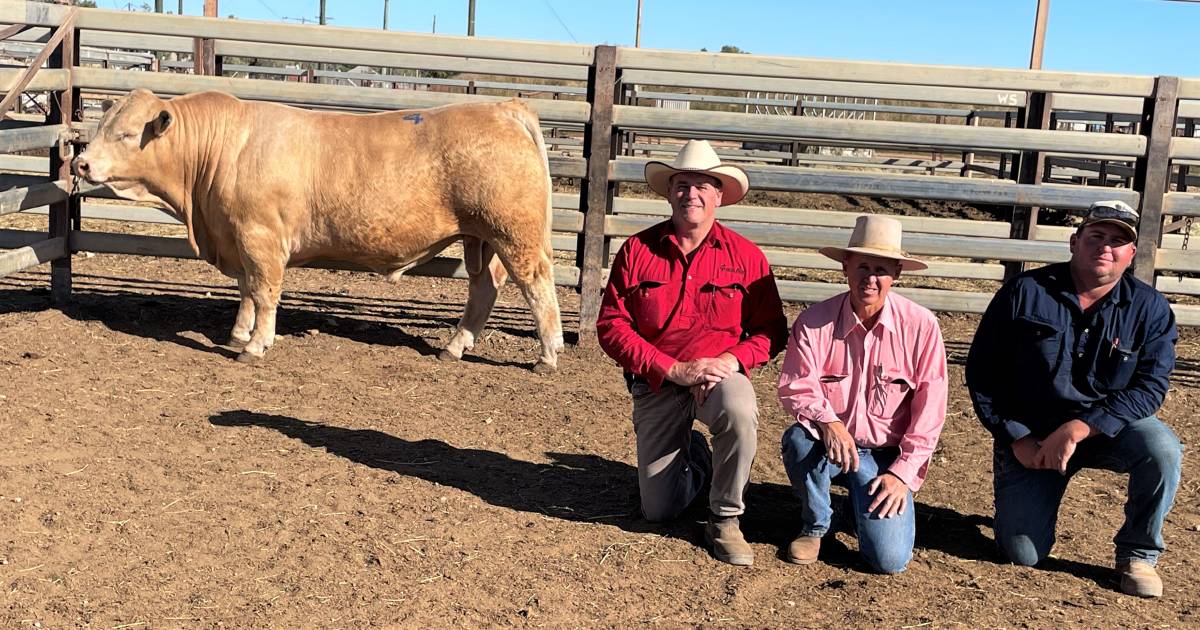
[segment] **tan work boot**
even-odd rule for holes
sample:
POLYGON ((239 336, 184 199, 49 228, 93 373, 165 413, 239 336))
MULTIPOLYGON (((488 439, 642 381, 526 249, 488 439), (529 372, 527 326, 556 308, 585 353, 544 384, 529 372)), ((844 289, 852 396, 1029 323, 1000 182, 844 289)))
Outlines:
POLYGON ((711 515, 704 529, 706 543, 711 549, 713 556, 720 561, 739 566, 751 566, 753 562, 753 551, 742 535, 737 517, 720 518, 711 515))
POLYGON ((1153 565, 1147 562, 1139 560, 1132 560, 1118 565, 1117 569, 1120 575, 1120 590, 1126 594, 1146 598, 1160 597, 1163 592, 1163 584, 1153 565))
POLYGON ((817 536, 799 535, 789 545, 787 549, 786 558, 788 562, 801 565, 812 564, 817 560, 820 548, 821 538, 817 536))

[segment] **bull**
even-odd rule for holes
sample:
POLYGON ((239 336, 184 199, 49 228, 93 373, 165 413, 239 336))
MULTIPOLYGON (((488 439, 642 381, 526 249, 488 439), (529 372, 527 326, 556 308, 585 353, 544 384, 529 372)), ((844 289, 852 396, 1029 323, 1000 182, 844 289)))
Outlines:
POLYGON ((241 301, 229 339, 241 361, 256 362, 273 343, 284 269, 316 260, 341 261, 365 267, 394 280, 461 238, 470 286, 463 316, 440 357, 457 360, 475 344, 494 306, 498 288, 510 275, 530 307, 542 348, 533 371, 553 372, 564 339, 553 279, 551 183, 546 152, 537 116, 520 102, 454 104, 430 109, 364 114, 310 111, 278 104, 243 101, 223 92, 202 92, 165 100, 139 88, 109 106, 88 146, 72 163, 76 175, 132 200, 155 202, 187 227, 187 240, 195 253, 238 282, 241 301))

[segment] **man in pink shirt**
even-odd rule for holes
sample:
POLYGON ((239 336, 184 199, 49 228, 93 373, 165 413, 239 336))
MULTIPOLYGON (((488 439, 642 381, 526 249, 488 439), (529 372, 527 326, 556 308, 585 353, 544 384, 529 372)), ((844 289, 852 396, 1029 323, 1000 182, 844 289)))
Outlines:
POLYGON ((903 571, 911 557, 916 532, 912 493, 920 489, 944 422, 947 393, 946 355, 938 322, 929 310, 889 290, 902 271, 924 269, 928 265, 905 255, 901 248, 901 223, 893 218, 873 215, 858 217, 848 248, 825 247, 821 253, 841 263, 850 290, 804 310, 793 326, 779 383, 779 398, 784 409, 796 422, 783 435, 781 456, 801 506, 799 535, 789 546, 786 556, 791 563, 808 564, 817 561, 821 538, 829 531, 832 515, 829 486, 835 481, 847 487, 862 556, 874 570, 891 575, 903 571))
POLYGON ((716 559, 736 565, 752 565, 754 552, 741 534, 738 516, 745 510, 743 498, 757 446, 757 399, 747 374, 783 349, 788 329, 775 280, 765 256, 753 243, 715 221, 716 207, 737 203, 748 191, 748 177, 739 167, 722 164, 708 142, 693 140, 685 145, 672 164, 649 162, 644 173, 650 188, 670 201, 672 217, 629 238, 615 257, 596 325, 600 346, 623 367, 632 399, 642 513, 651 522, 676 518, 710 486, 707 496, 710 516, 704 533, 716 559), (712 431, 712 451, 702 435, 691 429, 698 419, 712 431))

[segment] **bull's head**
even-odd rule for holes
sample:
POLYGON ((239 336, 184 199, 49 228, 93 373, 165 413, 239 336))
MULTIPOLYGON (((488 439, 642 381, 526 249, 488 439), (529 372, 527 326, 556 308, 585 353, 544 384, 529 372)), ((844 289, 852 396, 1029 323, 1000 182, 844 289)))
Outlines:
POLYGON ((87 149, 74 160, 73 168, 76 175, 96 184, 123 184, 143 183, 145 176, 156 171, 156 164, 161 165, 155 154, 156 145, 171 128, 173 115, 168 104, 148 90, 136 89, 114 103, 106 110, 87 149))

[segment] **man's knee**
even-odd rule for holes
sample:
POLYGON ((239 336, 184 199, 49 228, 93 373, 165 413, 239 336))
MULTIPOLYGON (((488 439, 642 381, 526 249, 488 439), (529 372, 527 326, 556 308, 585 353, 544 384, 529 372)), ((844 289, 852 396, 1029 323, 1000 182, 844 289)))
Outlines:
POLYGON ((648 522, 659 523, 671 521, 677 518, 683 512, 683 507, 664 503, 648 503, 643 500, 641 508, 644 517, 648 522))
POLYGON ((1161 422, 1156 422, 1156 428, 1145 440, 1145 453, 1148 459, 1163 473, 1170 476, 1177 476, 1181 467, 1183 454, 1183 446, 1178 438, 1171 429, 1161 422))
POLYGON ((897 574, 905 571, 912 557, 912 548, 892 546, 881 549, 863 550, 863 558, 872 569, 878 573, 890 575, 897 574))
POLYGON ((1030 535, 1020 534, 1014 535, 997 535, 997 541, 1001 549, 1010 562, 1023 566, 1035 566, 1045 558, 1049 552, 1048 546, 1037 544, 1030 535))
POLYGON ((731 429, 740 428, 748 428, 752 430, 756 428, 758 416, 757 397, 750 381, 744 375, 736 374, 716 385, 719 389, 719 399, 722 413, 727 416, 731 429))

